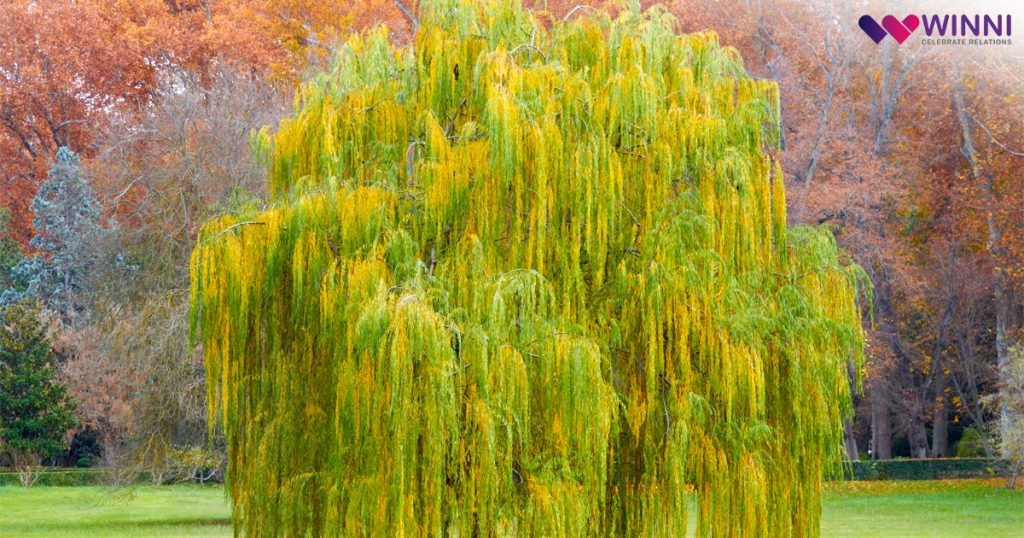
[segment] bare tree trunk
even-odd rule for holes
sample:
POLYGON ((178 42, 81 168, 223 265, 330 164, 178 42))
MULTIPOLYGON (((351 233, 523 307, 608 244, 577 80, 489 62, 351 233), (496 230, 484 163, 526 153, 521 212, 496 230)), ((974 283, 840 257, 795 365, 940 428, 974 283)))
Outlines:
POLYGON ((821 156, 821 148, 825 138, 827 130, 828 118, 828 110, 830 107, 832 98, 830 94, 821 115, 819 123, 818 134, 813 145, 808 165, 805 173, 803 182, 805 187, 809 187, 821 156))
POLYGON ((852 418, 846 420, 844 426, 844 443, 849 460, 854 461, 859 460, 859 453, 853 429, 853 422, 852 418))
POLYGON ((945 389, 947 385, 946 378, 944 375, 940 377, 940 382, 936 392, 938 395, 935 400, 931 457, 936 458, 947 457, 948 441, 948 411, 947 398, 945 394, 945 389))
POLYGON ((869 75, 869 89, 871 90, 874 134, 873 153, 878 156, 884 151, 888 129, 893 117, 899 99, 906 90, 905 82, 908 74, 916 60, 916 55, 907 56, 898 72, 894 71, 893 61, 894 51, 891 40, 887 40, 883 43, 881 52, 882 60, 882 70, 880 76, 879 86, 876 90, 874 82, 869 75))
POLYGON ((842 80, 850 58, 847 52, 842 39, 833 39, 827 31, 824 37, 824 52, 827 59, 827 69, 825 63, 819 60, 818 66, 826 81, 826 87, 824 97, 816 90, 809 90, 812 96, 818 104, 819 112, 818 132, 812 148, 807 168, 804 177, 804 183, 805 187, 809 186, 821 158, 822 147, 827 136, 830 113, 835 95, 842 80))
POLYGON ((960 366, 963 370, 962 376, 956 375, 949 378, 959 397, 966 405, 961 409, 971 421, 982 433, 982 441, 984 452, 987 457, 993 457, 996 453, 991 441, 990 436, 985 427, 984 409, 980 399, 979 378, 979 362, 974 352, 974 342, 961 332, 957 339, 958 357, 960 366))
MULTIPOLYGON (((1010 295, 1007 287, 1005 273, 1000 270, 998 261, 993 258, 993 290, 996 318, 995 345, 1000 386, 1005 386, 1007 381, 1006 371, 1009 365, 1009 344, 1007 335, 1009 331, 1010 305, 1010 295)), ((1005 398, 999 398, 999 437, 1000 441, 999 452, 1002 457, 1007 457, 1007 440, 1012 426, 1007 402, 1005 398)), ((1002 229, 995 225, 993 216, 990 211, 987 220, 989 235, 989 251, 996 257, 997 250, 1001 244, 1002 229)))
POLYGON ((875 394, 872 390, 871 407, 871 428, 873 447, 873 451, 872 455, 873 459, 892 459, 891 421, 891 417, 888 405, 884 398, 875 394))
MULTIPOLYGON (((948 436, 948 400, 947 393, 949 382, 946 354, 948 350, 948 334, 956 303, 956 296, 953 288, 955 275, 947 271, 945 282, 947 294, 947 299, 942 318, 937 329, 936 341, 932 353, 932 360, 931 375, 936 382, 933 413, 933 431, 931 457, 943 457, 947 456, 948 436)), ((954 267, 955 255, 951 255, 949 267, 954 267)))
POLYGON ((917 399, 915 395, 914 400, 914 405, 915 409, 911 409, 908 417, 907 432, 911 458, 919 459, 928 457, 928 441, 922 409, 917 403, 917 399))

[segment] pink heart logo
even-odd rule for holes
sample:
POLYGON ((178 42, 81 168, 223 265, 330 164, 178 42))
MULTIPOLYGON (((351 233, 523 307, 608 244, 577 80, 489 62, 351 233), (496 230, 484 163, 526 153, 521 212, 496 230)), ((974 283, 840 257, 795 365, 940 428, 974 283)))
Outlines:
POLYGON ((891 15, 886 15, 882 20, 882 26, 899 44, 903 44, 918 27, 920 22, 919 18, 915 15, 911 14, 905 17, 902 21, 891 15))

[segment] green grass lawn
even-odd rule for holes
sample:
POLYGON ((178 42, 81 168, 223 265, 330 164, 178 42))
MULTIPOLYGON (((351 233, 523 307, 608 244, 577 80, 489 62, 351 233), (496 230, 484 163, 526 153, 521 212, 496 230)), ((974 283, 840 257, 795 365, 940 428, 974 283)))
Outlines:
POLYGON ((831 485, 823 501, 822 535, 827 537, 880 536, 907 537, 1024 537, 1024 490, 1012 491, 1005 489, 1003 479, 984 480, 876 482, 850 482, 831 485))
MULTIPOLYGON (((68 537, 231 536, 228 506, 221 488, 188 486, 142 487, 116 490, 93 487, 39 487, 27 489, 9 486, 0 488, 0 536, 7 538, 30 537, 68 537)), ((1024 536, 1024 492, 1003 489, 999 480, 982 481, 900 482, 862 482, 836 484, 829 487, 824 501, 822 535, 828 537, 1019 537, 1024 536)))
POLYGON ((99 487, 32 487, 6 486, 0 487, 0 537, 8 538, 25 537, 182 537, 231 536, 230 509, 221 487, 182 486, 151 486, 115 489, 99 487))

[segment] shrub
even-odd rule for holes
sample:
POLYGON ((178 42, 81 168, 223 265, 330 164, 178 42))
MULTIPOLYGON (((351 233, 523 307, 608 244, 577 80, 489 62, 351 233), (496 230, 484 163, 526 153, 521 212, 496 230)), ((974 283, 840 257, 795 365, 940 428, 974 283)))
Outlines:
POLYGON ((983 440, 983 433, 975 427, 971 427, 964 430, 962 437, 957 442, 955 446, 955 453, 957 458, 977 458, 986 456, 983 440))

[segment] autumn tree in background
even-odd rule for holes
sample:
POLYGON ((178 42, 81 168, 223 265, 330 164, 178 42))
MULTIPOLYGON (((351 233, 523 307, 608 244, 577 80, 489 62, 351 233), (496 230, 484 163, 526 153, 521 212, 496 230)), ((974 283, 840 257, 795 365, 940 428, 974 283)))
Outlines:
MULTIPOLYGON (((1001 386, 1008 383, 1011 365, 1010 348, 1017 335, 1014 330, 1024 319, 1024 191, 1024 121, 1019 114, 1007 111, 1024 111, 1024 82, 1019 77, 1020 62, 1002 58, 984 58, 975 63, 973 73, 965 70, 958 59, 954 63, 952 87, 954 110, 960 130, 959 149, 964 161, 957 176, 960 180, 957 199, 963 231, 974 231, 989 273, 994 306, 994 348, 1001 386), (1001 77, 984 77, 990 73, 998 73, 1001 77)), ((1011 437, 1011 403, 1004 398, 999 411, 1000 436, 1011 437)))
POLYGON ((245 73, 225 68, 209 75, 206 82, 196 73, 181 70, 169 84, 160 87, 140 118, 129 123, 116 122, 101 136, 102 148, 91 162, 92 171, 104 178, 108 207, 121 221, 121 249, 125 262, 135 268, 127 295, 124 290, 125 275, 115 267, 93 277, 92 285, 98 292, 94 323, 69 334, 61 341, 72 351, 66 369, 72 394, 81 397, 84 424, 97 431, 105 446, 104 461, 126 467, 171 468, 186 447, 206 447, 206 421, 201 351, 189 345, 186 328, 188 304, 188 258, 201 222, 221 212, 259 204, 265 184, 263 162, 248 152, 252 130, 277 121, 285 106, 274 87, 245 73))
POLYGON ((0 5, 0 94, 0 206, 10 208, 16 239, 25 245, 31 235, 29 204, 59 146, 91 158, 100 149, 97 135, 104 132, 112 119, 129 117, 147 105, 167 75, 183 67, 204 76, 225 66, 237 67, 259 78, 273 81, 289 92, 311 58, 322 57, 334 42, 351 30, 357 16, 366 26, 387 19, 401 33, 404 19, 394 3, 383 0, 333 1, 291 0, 208 0, 111 2, 106 0, 9 0, 0 5))
MULTIPOLYGON (((202 223, 215 214, 262 199, 265 183, 264 165, 259 155, 250 154, 250 134, 265 125, 276 123, 286 110, 286 100, 273 85, 235 69, 223 68, 204 76, 190 70, 176 70, 155 88, 152 104, 140 110, 136 117, 114 121, 100 137, 100 149, 90 163, 92 173, 101 178, 107 209, 123 223, 126 244, 132 261, 147 268, 134 287, 139 293, 188 288, 187 262, 194 239, 202 223)), ((102 284, 106 287, 116 287, 121 283, 115 281, 102 284)))
POLYGON ((119 12, 113 6, 124 6, 130 3, 12 0, 0 4, 0 83, 0 183, 0 203, 11 210, 16 238, 24 244, 32 234, 30 202, 58 148, 63 147, 90 155, 96 130, 102 128, 105 116, 112 110, 120 110, 145 98, 155 78, 153 67, 156 57, 144 34, 144 21, 119 12))

